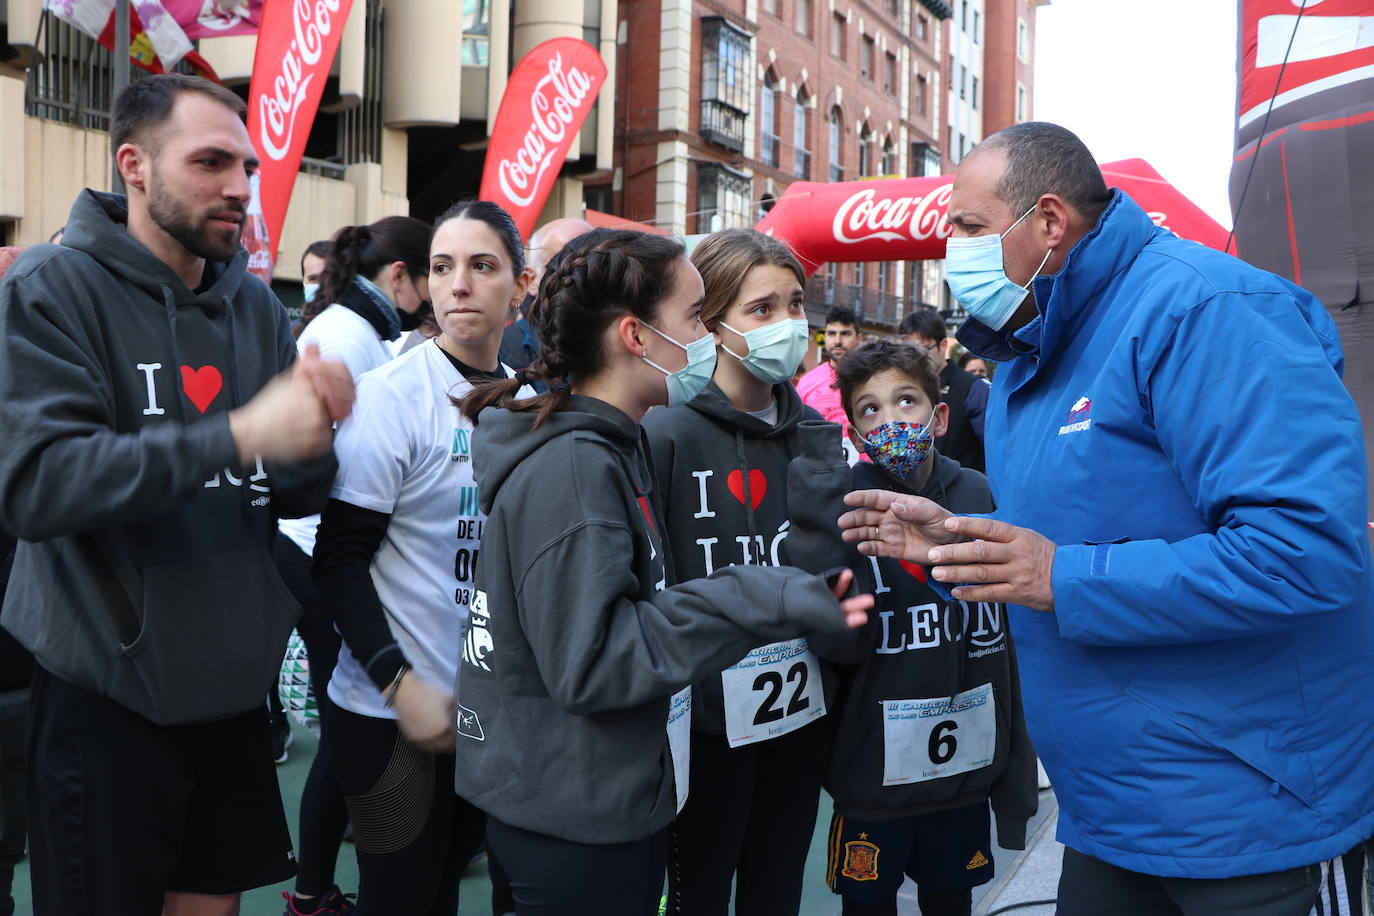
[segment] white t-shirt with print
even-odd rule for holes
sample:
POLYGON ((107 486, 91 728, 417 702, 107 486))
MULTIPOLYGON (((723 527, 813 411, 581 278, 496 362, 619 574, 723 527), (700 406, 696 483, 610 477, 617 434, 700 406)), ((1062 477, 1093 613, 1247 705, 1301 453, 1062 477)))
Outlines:
MULTIPOLYGON (((339 360, 344 363, 355 383, 365 373, 391 360, 393 356, 388 341, 383 340, 369 321, 348 307, 337 303, 327 307, 306 326, 297 341, 298 350, 302 355, 309 344, 317 344, 322 358, 339 360)), ((313 555, 320 515, 316 514, 298 519, 281 519, 278 524, 279 530, 288 537, 307 555, 313 555)))
MULTIPOLYGON (((351 416, 340 425, 334 446, 340 466, 331 493, 332 498, 391 516, 384 539, 371 564, 371 576, 394 638, 417 676, 445 690, 453 688, 485 517, 479 508, 470 453, 472 426, 450 401, 450 395, 460 397, 472 388, 437 344, 430 341, 362 376, 351 416)), ((379 718, 396 718, 359 661, 345 643, 329 686, 329 699, 353 713, 379 718)), ((534 391, 525 387, 520 396, 533 396, 534 391)))

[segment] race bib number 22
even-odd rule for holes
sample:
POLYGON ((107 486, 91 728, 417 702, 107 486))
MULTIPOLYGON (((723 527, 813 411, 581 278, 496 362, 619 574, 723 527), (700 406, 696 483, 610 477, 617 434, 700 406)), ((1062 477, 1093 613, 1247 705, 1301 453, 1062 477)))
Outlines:
POLYGON ((803 638, 758 647, 722 674, 727 741, 732 748, 773 738, 791 732, 825 715, 826 711, 818 661, 803 638))

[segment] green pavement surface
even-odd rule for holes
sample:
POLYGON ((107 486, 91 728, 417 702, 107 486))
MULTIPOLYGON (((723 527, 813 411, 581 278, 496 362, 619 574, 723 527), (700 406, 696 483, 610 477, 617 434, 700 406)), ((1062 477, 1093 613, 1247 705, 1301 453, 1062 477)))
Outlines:
MULTIPOLYGON (((823 794, 807 865, 802 916, 834 916, 840 912, 839 901, 824 884, 825 845, 831 814, 830 799, 823 794)), ((301 791, 316 749, 316 738, 304 727, 293 722, 294 741, 289 751, 289 760, 277 768, 282 793, 293 837, 298 833, 298 810, 301 791)), ((491 916, 490 886, 484 862, 471 867, 463 878, 459 916, 491 916)), ((291 882, 250 891, 242 897, 241 916, 281 916, 283 909, 282 891, 291 890, 291 882)), ((357 888, 357 869, 352 845, 345 843, 341 851, 336 869, 336 882, 347 893, 357 888)), ((33 916, 28 871, 26 861, 16 870, 14 891, 17 916, 33 916)))

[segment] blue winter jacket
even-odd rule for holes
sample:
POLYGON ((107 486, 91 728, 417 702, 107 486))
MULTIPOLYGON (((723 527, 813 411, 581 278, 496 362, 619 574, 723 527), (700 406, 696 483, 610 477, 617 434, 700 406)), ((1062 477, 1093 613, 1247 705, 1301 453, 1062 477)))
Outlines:
POLYGON ((1040 316, 1015 333, 997 333, 971 320, 958 336, 975 354, 1000 361, 986 420, 987 463, 1000 519, 1039 531, 1059 545, 1053 565, 1054 614, 1012 608, 1029 730, 1055 785, 1061 807, 1058 839, 1074 849, 1122 867, 1156 875, 1213 878, 1270 872, 1314 863, 1350 849, 1374 833, 1374 595, 1366 528, 1366 469, 1359 416, 1341 381, 1342 356, 1334 324, 1318 299, 1287 281, 1157 228, 1134 201, 1118 190, 1096 227, 1073 248, 1060 272, 1034 281, 1040 316))

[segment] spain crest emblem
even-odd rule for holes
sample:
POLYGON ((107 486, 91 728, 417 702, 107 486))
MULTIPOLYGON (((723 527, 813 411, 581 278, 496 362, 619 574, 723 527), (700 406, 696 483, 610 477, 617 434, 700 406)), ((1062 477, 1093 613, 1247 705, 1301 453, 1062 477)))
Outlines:
POLYGON ((861 840, 846 842, 845 847, 845 856, 842 876, 855 881, 871 881, 878 879, 877 862, 880 847, 866 840, 866 834, 861 834, 861 840))

